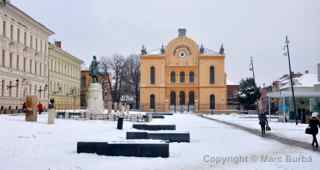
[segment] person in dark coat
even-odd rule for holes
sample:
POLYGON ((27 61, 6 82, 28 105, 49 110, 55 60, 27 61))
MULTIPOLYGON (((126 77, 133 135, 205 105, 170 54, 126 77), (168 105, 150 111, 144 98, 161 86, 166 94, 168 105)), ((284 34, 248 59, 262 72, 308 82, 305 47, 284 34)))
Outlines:
POLYGON ((261 127, 261 136, 265 136, 266 131, 266 127, 268 123, 267 117, 265 113, 264 114, 263 112, 259 114, 259 123, 261 127))
POLYGON ((43 106, 39 101, 39 105, 38 103, 37 108, 40 115, 44 110, 43 106))
POLYGON ((309 121, 309 126, 311 129, 312 134, 313 138, 312 145, 313 147, 318 148, 318 146, 317 135, 319 130, 318 129, 318 125, 320 128, 320 122, 318 118, 317 119, 318 114, 319 113, 316 112, 312 113, 312 117, 309 121))

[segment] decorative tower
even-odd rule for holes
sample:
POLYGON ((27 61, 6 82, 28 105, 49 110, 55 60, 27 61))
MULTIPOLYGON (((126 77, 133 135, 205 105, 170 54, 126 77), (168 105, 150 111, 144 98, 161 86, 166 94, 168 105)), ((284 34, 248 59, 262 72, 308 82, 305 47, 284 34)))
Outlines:
POLYGON ((205 49, 204 48, 203 44, 201 44, 200 49, 200 53, 203 54, 205 49))
POLYGON ((219 51, 219 54, 224 55, 225 54, 224 50, 225 52, 223 45, 224 44, 222 44, 219 51))
POLYGON ((141 51, 141 55, 146 55, 147 54, 147 50, 143 44, 141 51))

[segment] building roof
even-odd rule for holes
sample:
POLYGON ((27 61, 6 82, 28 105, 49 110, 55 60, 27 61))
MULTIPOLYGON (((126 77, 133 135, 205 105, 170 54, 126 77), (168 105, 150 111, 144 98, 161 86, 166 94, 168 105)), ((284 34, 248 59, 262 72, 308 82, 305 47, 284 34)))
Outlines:
MULTIPOLYGON (((213 50, 208 48, 204 48, 204 52, 200 55, 211 55, 216 56, 220 56, 222 55, 217 52, 213 50)), ((147 52, 147 55, 162 55, 161 50, 161 48, 156 48, 158 49, 153 49, 147 52)))
POLYGON ((14 5, 8 1, 7 0, 6 7, 7 5, 10 9, 11 8, 17 12, 21 15, 27 18, 33 22, 45 31, 50 35, 53 35, 54 33, 54 32, 41 23, 34 19, 29 15, 14 5))
MULTIPOLYGON (((294 87, 314 87, 315 85, 320 83, 318 80, 317 74, 313 74, 309 73, 308 74, 304 74, 299 77, 297 77, 293 79, 294 83, 294 87)), ((289 79, 285 79, 287 80, 283 80, 281 83, 280 89, 285 89, 290 87, 290 83, 289 79)))

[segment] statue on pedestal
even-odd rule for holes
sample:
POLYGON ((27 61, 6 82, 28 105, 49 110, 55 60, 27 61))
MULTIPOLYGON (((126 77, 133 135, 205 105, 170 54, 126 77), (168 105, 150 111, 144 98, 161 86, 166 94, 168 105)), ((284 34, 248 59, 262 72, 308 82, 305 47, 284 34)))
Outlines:
POLYGON ((89 68, 90 75, 92 79, 92 83, 97 83, 98 81, 98 72, 99 74, 98 70, 98 66, 99 62, 97 62, 96 57, 97 56, 93 56, 93 59, 89 68))
POLYGON ((104 114, 104 109, 103 96, 103 92, 101 84, 98 81, 99 70, 98 69, 99 62, 97 61, 95 56, 93 56, 93 59, 90 65, 89 70, 92 81, 90 85, 88 90, 88 94, 87 98, 88 104, 87 112, 91 114, 104 114))

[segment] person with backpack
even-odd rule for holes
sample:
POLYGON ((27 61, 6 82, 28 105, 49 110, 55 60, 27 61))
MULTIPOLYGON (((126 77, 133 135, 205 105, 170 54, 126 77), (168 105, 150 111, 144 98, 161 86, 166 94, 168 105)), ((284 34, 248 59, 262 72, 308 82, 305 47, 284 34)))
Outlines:
POLYGON ((313 136, 312 145, 314 148, 318 148, 319 144, 318 146, 317 135, 319 130, 318 127, 320 127, 320 122, 318 118, 318 114, 319 113, 315 112, 313 114, 312 112, 312 117, 309 121, 309 126, 306 130, 307 135, 308 134, 311 134, 313 136))
POLYGON ((267 118, 266 113, 262 112, 259 114, 259 123, 261 127, 261 135, 262 137, 265 136, 267 128, 270 126, 268 126, 268 122, 267 118))

